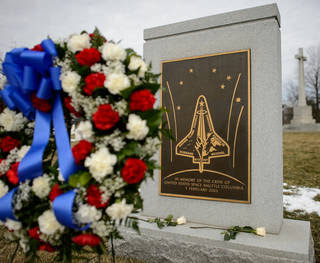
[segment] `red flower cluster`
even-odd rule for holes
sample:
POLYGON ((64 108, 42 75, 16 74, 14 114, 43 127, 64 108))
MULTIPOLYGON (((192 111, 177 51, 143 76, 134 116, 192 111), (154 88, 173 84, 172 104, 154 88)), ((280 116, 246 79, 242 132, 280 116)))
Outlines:
POLYGON ((72 101, 70 97, 65 97, 64 100, 64 106, 73 114, 77 117, 79 118, 81 115, 80 113, 76 111, 74 107, 71 105, 71 101, 72 101))
POLYGON ((46 100, 38 98, 34 92, 31 96, 31 100, 33 107, 43 112, 47 112, 51 111, 52 107, 52 105, 49 100, 46 100))
POLYGON ((142 160, 135 158, 128 158, 126 161, 124 166, 121 171, 121 174, 123 178, 123 180, 129 184, 134 184, 139 182, 142 180, 143 180, 147 168, 146 164, 142 160))
POLYGON ((38 44, 36 45, 30 50, 35 51, 44 51, 41 45, 42 44, 38 44))
POLYGON ((12 136, 7 136, 1 139, 0 147, 3 152, 9 152, 13 149, 19 146, 20 145, 20 141, 11 137, 12 136))
POLYGON ((19 181, 18 174, 18 167, 20 163, 21 162, 17 162, 13 164, 12 164, 10 168, 7 172, 6 175, 7 177, 9 182, 15 185, 17 185, 19 181))
POLYGON ((110 105, 111 104, 103 104, 98 107, 98 109, 93 115, 92 119, 96 128, 100 130, 106 130, 110 129, 120 120, 118 112, 114 111, 110 105))
POLYGON ((39 227, 35 227, 28 230, 28 232, 29 236, 34 239, 39 240, 40 240, 40 234, 39 227))
POLYGON ((87 199, 87 203, 91 205, 96 207, 97 208, 103 208, 107 206, 108 205, 108 201, 103 203, 102 202, 101 192, 98 187, 99 186, 94 185, 90 185, 87 189, 86 198, 87 199))
POLYGON ((106 78, 104 74, 102 73, 91 73, 93 74, 89 74, 85 79, 85 82, 86 84, 83 89, 86 94, 91 96, 96 88, 100 88, 104 87, 104 83, 106 78))
POLYGON ((89 67, 96 63, 100 61, 101 57, 101 56, 98 50, 94 48, 90 48, 88 49, 84 49, 77 54, 75 55, 77 60, 80 65, 85 66, 89 66, 89 67))
POLYGON ((47 243, 43 243, 39 246, 39 250, 43 250, 49 252, 53 252, 57 251, 49 244, 47 243))
POLYGON ((153 108, 153 106, 156 100, 150 90, 145 89, 147 90, 141 90, 133 92, 133 93, 130 98, 130 110, 133 111, 145 111, 153 108))
POLYGON ((80 142, 75 145, 72 149, 72 151, 75 161, 77 164, 81 164, 85 159, 91 151, 93 146, 92 143, 89 142, 85 140, 81 140, 80 142))
POLYGON ((59 184, 57 182, 52 188, 49 194, 49 199, 53 202, 55 198, 63 193, 63 191, 59 188, 59 184))
POLYGON ((96 235, 92 234, 81 234, 77 236, 75 236, 72 238, 73 242, 77 244, 78 245, 83 246, 87 245, 92 246, 96 246, 100 244, 100 237, 96 235))

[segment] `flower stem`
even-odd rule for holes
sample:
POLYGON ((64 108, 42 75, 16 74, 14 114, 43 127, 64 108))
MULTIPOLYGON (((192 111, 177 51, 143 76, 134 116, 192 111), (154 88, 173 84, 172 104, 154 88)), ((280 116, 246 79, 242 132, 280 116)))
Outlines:
POLYGON ((115 263, 115 253, 113 241, 113 234, 110 235, 111 250, 111 262, 114 263, 115 263))
POLYGON ((12 256, 11 257, 10 263, 14 263, 13 262, 16 256, 17 250, 18 252, 19 244, 17 243, 15 250, 12 256))

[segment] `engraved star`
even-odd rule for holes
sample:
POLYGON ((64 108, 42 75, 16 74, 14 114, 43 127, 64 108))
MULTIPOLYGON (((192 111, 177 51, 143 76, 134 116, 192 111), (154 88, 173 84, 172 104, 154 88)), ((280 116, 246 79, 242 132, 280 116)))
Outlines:
POLYGON ((219 87, 222 89, 226 88, 225 87, 225 85, 223 84, 219 87))
POLYGON ((192 73, 193 71, 192 67, 190 70, 189 68, 189 72, 192 73))
POLYGON ((241 98, 239 96, 237 99, 236 97, 236 102, 241 102, 241 98))
POLYGON ((177 106, 177 110, 180 110, 182 108, 179 106, 177 106))
POLYGON ((183 85, 183 81, 180 81, 179 84, 182 85, 183 85))
POLYGON ((216 68, 213 68, 212 71, 214 73, 216 73, 216 68))
POLYGON ((226 79, 229 80, 231 80, 231 76, 229 74, 226 79))

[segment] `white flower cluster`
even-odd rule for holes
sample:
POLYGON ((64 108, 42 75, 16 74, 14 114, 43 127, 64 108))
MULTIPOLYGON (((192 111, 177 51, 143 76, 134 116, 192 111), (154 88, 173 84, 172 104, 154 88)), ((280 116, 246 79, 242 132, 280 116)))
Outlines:
POLYGON ((64 91, 70 95, 72 95, 76 90, 81 80, 81 77, 76 72, 72 71, 67 71, 63 73, 62 73, 60 77, 62 87, 64 91))
POLYGON ((67 46, 70 51, 74 53, 90 47, 90 38, 88 34, 84 33, 83 34, 77 35, 78 34, 71 35, 67 43, 67 46))
POLYGON ((76 222, 81 224, 85 224, 93 222, 100 220, 100 219, 102 215, 101 211, 97 210, 97 208, 93 206, 91 206, 87 204, 82 204, 81 206, 80 204, 78 211, 74 214, 76 222))
POLYGON ((101 197, 103 202, 107 202, 110 196, 114 193, 117 198, 117 191, 124 187, 124 186, 128 184, 124 181, 120 175, 121 174, 115 174, 117 175, 113 175, 109 178, 106 178, 103 182, 101 186, 99 188, 102 193, 101 197))
POLYGON ((102 56, 104 60, 118 60, 122 61, 126 58, 126 54, 125 50, 121 48, 118 44, 110 43, 105 43, 100 49, 102 56))
POLYGON ((98 148, 102 148, 106 146, 111 145, 116 152, 120 151, 125 145, 124 139, 120 130, 116 129, 112 134, 104 136, 98 137, 96 140, 96 145, 98 148))
POLYGON ((126 200, 124 199, 123 198, 122 202, 115 203, 107 208, 106 211, 112 220, 117 220, 122 219, 126 217, 131 213, 133 209, 133 205, 130 205, 126 204, 126 200))
POLYGON ((41 199, 42 199, 48 196, 50 192, 51 188, 50 187, 50 182, 51 180, 47 174, 43 174, 45 175, 38 177, 33 180, 32 189, 32 190, 35 194, 35 195, 41 199))
POLYGON ((90 142, 94 141, 93 140, 93 135, 92 125, 90 121, 83 121, 78 124, 79 125, 75 128, 74 133, 75 137, 75 141, 86 140, 90 142))
POLYGON ((93 233, 99 235, 101 237, 105 237, 109 236, 110 233, 114 230, 114 226, 113 226, 107 222, 100 220, 101 221, 96 221, 91 223, 90 228, 92 229, 93 233))
POLYGON ((28 120, 24 117, 23 117, 22 113, 16 113, 15 111, 11 111, 9 108, 5 108, 1 114, 0 115, 0 125, 4 130, 5 131, 10 132, 19 131, 23 128, 25 124, 28 120))
POLYGON ((126 126, 129 132, 127 135, 127 139, 141 140, 145 138, 149 131, 146 120, 141 119, 138 115, 134 114, 130 114, 129 117, 128 122, 126 126))
POLYGON ((2 197, 8 192, 9 188, 4 182, 0 180, 0 198, 2 197))
POLYGON ((22 226, 21 222, 13 220, 7 218, 5 224, 6 227, 11 231, 15 231, 20 230, 22 226))
POLYGON ((10 169, 11 165, 12 164, 16 162, 19 158, 19 152, 18 148, 15 148, 10 151, 5 160, 3 160, 0 164, 0 174, 4 174, 10 169))
POLYGON ((20 184, 17 192, 14 196, 15 200, 14 205, 14 210, 21 210, 23 207, 23 202, 25 202, 29 200, 31 189, 30 184, 30 180, 26 180, 25 182, 21 183, 20 184))
POLYGON ((128 66, 129 70, 134 71, 138 70, 139 68, 138 75, 140 77, 144 77, 146 70, 147 72, 147 67, 145 62, 140 57, 136 56, 131 56, 130 61, 128 66))
POLYGON ((52 235, 62 233, 64 230, 64 226, 61 225, 57 220, 52 210, 46 210, 38 219, 39 228, 40 232, 41 232, 46 235, 52 235))
POLYGON ((146 140, 145 144, 140 147, 140 149, 139 153, 141 153, 141 157, 149 156, 153 156, 158 150, 161 143, 158 137, 153 138, 151 137, 147 137, 146 140))
POLYGON ((104 84, 104 86, 108 89, 110 93, 116 95, 116 94, 120 94, 121 91, 130 87, 130 81, 129 79, 125 74, 121 73, 111 73, 107 78, 104 84))
POLYGON ((116 111, 118 112, 120 117, 126 114, 127 110, 128 104, 125 99, 119 101, 114 104, 113 104, 112 108, 116 111))

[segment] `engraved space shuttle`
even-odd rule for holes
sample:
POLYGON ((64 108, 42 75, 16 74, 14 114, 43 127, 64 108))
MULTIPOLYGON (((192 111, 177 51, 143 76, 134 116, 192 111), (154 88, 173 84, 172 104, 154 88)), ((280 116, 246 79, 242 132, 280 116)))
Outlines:
POLYGON ((202 173, 204 164, 210 164, 210 159, 213 158, 225 157, 230 155, 230 148, 228 144, 216 133, 213 125, 212 120, 208 106, 207 101, 204 95, 200 95, 197 100, 191 127, 189 132, 176 146, 176 155, 192 158, 192 162, 199 165, 199 172, 202 173))

